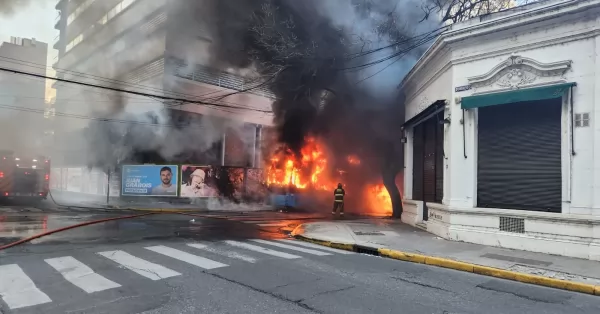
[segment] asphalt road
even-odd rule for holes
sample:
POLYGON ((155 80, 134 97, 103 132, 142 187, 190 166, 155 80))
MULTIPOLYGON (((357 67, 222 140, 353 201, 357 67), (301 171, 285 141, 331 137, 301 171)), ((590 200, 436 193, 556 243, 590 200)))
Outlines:
MULTIPOLYGON (((0 313, 300 313, 433 313, 437 314, 526 313, 600 313, 600 298, 423 265, 315 247, 286 238, 285 232, 307 219, 326 219, 302 214, 257 213, 246 215, 222 215, 217 218, 194 218, 172 215, 161 215, 85 227, 0 252, 0 313)), ((46 219, 45 224, 65 225, 82 219, 62 214, 38 215, 28 214, 29 222, 46 219)), ((8 219, 17 225, 21 215, 8 219)), ((98 218, 104 215, 92 215, 84 219, 98 218)))

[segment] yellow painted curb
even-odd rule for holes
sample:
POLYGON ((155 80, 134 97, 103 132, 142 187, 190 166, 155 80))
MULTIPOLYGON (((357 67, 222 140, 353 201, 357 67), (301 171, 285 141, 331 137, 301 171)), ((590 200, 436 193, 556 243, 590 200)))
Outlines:
POLYGON ((425 261, 427 257, 423 255, 403 252, 391 250, 389 249, 378 249, 380 256, 383 256, 388 257, 394 259, 400 260, 417 263, 425 264, 425 261))
POLYGON ((430 256, 427 256, 425 260, 425 264, 430 265, 457 270, 468 272, 473 272, 474 264, 467 263, 448 259, 430 256))
POLYGON ((303 241, 324 246, 343 250, 350 251, 354 251, 354 245, 350 244, 337 243, 333 243, 329 241, 326 241, 309 238, 303 236, 297 235, 296 238, 303 241))
MULTIPOLYGON (((564 280, 517 272, 459 261, 443 258, 393 250, 384 248, 373 249, 381 256, 404 261, 435 266, 487 276, 553 288, 570 291, 600 296, 600 285, 595 285, 578 282, 564 280)), ((296 236, 297 239, 325 246, 347 250, 351 251, 355 251, 355 245, 336 243, 309 238, 302 236, 296 236)))

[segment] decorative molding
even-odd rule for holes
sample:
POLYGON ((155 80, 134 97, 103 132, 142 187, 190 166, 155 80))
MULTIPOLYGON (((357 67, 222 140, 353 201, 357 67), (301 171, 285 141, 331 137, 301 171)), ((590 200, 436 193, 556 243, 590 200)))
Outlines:
POLYGON ((469 84, 473 86, 475 94, 480 89, 492 90, 499 89, 517 89, 533 85, 543 85, 560 81, 564 81, 564 74, 571 68, 572 60, 567 60, 550 63, 542 63, 536 60, 516 55, 512 55, 505 61, 499 64, 485 74, 468 78, 469 84))
POLYGON ((574 35, 572 34, 563 34, 564 36, 554 38, 539 42, 529 42, 515 46, 508 46, 503 49, 490 51, 464 57, 454 59, 448 62, 439 70, 434 75, 434 76, 419 88, 414 94, 407 98, 407 103, 413 100, 417 94, 421 92, 431 84, 436 79, 440 76, 448 69, 453 66, 505 55, 508 53, 516 51, 525 51, 536 48, 542 48, 551 46, 564 44, 575 41, 583 40, 594 37, 600 36, 600 29, 596 29, 574 35))
MULTIPOLYGON (((534 7, 530 10, 525 10, 512 15, 505 16, 485 22, 472 24, 462 28, 455 29, 451 28, 439 36, 428 50, 413 67, 401 82, 401 86, 407 82, 414 79, 415 74, 421 71, 422 67, 430 62, 430 59, 438 53, 438 51, 446 48, 457 42, 463 44, 462 40, 470 38, 480 37, 484 35, 496 33, 500 31, 520 26, 532 24, 539 21, 562 17, 570 16, 575 13, 583 12, 587 12, 599 6, 597 0, 574 4, 572 2, 560 3, 548 6, 534 7)), ((586 38, 597 36, 600 32, 600 29, 596 28, 586 32, 584 30, 574 34, 563 34, 566 36, 558 36, 549 40, 544 46, 586 38), (576 37, 569 40, 568 37, 576 37)), ((480 59, 500 54, 500 50, 497 50, 475 56, 470 56, 463 58, 458 58, 449 62, 457 64, 473 61, 473 57, 480 59)), ((507 47, 504 51, 514 51, 515 47, 507 47)), ((532 46, 531 44, 521 45, 521 48, 527 49, 526 46, 532 46)))
POLYGON ((495 50, 465 57, 454 59, 448 62, 439 70, 435 73, 433 77, 424 84, 414 94, 409 97, 407 95, 407 103, 413 100, 417 94, 421 92, 431 84, 436 79, 444 73, 445 71, 453 66, 472 62, 494 57, 501 56, 516 50, 521 51, 537 48, 541 48, 568 43, 570 42, 582 40, 600 35, 600 29, 598 30, 593 30, 573 36, 569 34, 564 36, 540 42, 530 42, 517 46, 510 46, 500 50, 495 50))

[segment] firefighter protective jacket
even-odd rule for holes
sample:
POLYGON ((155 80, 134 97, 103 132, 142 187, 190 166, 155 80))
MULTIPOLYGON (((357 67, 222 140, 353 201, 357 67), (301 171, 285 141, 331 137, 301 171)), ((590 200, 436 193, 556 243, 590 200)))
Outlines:
POLYGON ((343 188, 336 188, 334 191, 335 202, 342 202, 344 201, 345 191, 343 188))

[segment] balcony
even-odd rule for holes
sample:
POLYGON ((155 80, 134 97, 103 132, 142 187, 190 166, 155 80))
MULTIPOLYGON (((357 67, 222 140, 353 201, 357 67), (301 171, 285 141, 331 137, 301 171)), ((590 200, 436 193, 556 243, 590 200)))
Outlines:
POLYGON ((194 95, 211 103, 229 106, 228 108, 220 108, 216 106, 205 106, 192 103, 183 103, 174 105, 172 109, 175 109, 210 116, 236 120, 241 122, 265 125, 271 125, 273 121, 273 116, 270 112, 275 97, 271 91, 261 86, 261 82, 250 80, 241 76, 226 72, 217 70, 201 64, 186 64, 183 60, 175 58, 168 58, 165 67, 165 84, 164 89, 174 93, 189 95, 194 95), (169 76, 177 79, 169 79, 169 76), (207 95, 213 96, 206 98, 207 95))
POLYGON ((59 44, 61 44, 61 41, 60 34, 56 36, 54 40, 53 48, 57 50, 59 50, 59 44))
MULTIPOLYGON (((187 65, 184 60, 173 58, 169 58, 167 61, 167 66, 173 75, 194 81, 212 85, 237 91, 242 91, 259 85, 263 82, 250 82, 240 76, 226 72, 217 70, 206 66, 197 64, 192 66, 192 70, 190 71, 190 66, 187 65)), ((264 87, 258 87, 246 92, 264 97, 275 99, 275 95, 268 89, 264 87)))

